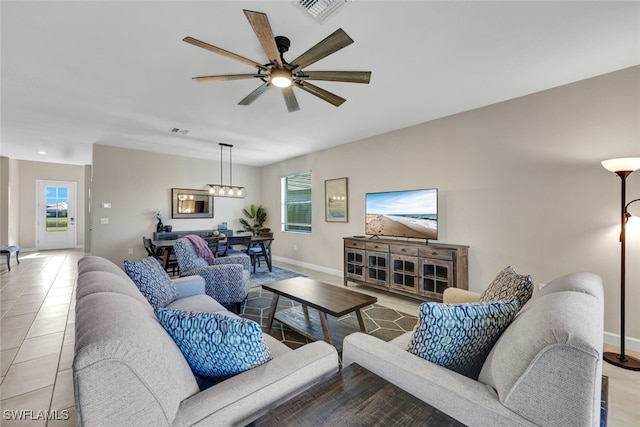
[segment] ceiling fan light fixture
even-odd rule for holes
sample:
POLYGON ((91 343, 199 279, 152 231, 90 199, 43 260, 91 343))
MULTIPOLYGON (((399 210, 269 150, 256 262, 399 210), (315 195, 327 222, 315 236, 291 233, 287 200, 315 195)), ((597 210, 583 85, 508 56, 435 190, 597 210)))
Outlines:
POLYGON ((270 74, 270 79, 272 84, 277 87, 284 88, 291 86, 292 82, 292 77, 290 72, 286 70, 277 68, 279 69, 273 69, 270 74))

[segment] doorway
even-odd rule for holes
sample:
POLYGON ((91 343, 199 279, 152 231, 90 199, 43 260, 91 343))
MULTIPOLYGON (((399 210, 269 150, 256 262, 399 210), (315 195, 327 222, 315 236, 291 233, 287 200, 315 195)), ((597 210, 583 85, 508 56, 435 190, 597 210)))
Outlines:
POLYGON ((77 231, 76 226, 76 190, 77 182, 37 180, 37 201, 36 205, 37 213, 36 217, 37 223, 37 240, 36 247, 40 250, 75 248, 77 231))

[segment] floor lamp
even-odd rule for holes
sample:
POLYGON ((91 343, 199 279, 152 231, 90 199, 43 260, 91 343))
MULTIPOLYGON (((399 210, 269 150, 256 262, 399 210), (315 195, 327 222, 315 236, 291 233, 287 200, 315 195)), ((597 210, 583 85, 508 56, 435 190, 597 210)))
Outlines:
POLYGON ((627 204, 626 201, 626 178, 634 171, 640 169, 640 157, 634 157, 632 158, 621 158, 602 161, 602 166, 606 169, 617 174, 621 179, 622 184, 621 199, 621 231, 620 235, 621 249, 621 270, 620 275, 621 297, 621 323, 620 332, 621 338, 620 353, 605 352, 603 357, 605 361, 622 368, 636 371, 640 371, 640 360, 630 356, 625 355, 625 267, 626 223, 629 217, 628 208, 630 204, 639 200, 637 199, 627 204))

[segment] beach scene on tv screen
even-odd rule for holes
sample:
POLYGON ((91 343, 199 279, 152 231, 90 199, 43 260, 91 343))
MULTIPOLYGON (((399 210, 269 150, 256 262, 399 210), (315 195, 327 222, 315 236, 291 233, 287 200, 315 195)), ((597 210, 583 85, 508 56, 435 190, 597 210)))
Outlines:
POLYGON ((423 238, 428 239, 437 239, 437 189, 417 190, 376 193, 367 193, 366 198, 366 216, 365 233, 370 235, 423 238))

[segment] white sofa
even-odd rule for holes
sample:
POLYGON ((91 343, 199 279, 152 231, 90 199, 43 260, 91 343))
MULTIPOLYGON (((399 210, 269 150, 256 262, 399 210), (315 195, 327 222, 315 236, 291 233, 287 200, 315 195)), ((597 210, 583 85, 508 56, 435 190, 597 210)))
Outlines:
MULTIPOLYGON (((575 273, 555 279, 533 295, 495 344, 484 364, 477 381, 432 363, 406 351, 411 331, 387 343, 369 335, 355 333, 345 338, 343 349, 343 366, 356 363, 402 388, 413 395, 469 426, 599 426, 600 414, 603 331, 603 289, 600 277, 591 273, 575 273)), ((470 302, 477 299, 478 294, 452 289, 449 296, 445 292, 445 302, 470 302)))
MULTIPOLYGON (((273 359, 266 363, 202 390, 178 347, 157 320, 152 308, 123 270, 107 260, 97 257, 85 257, 79 261, 76 297, 75 355, 73 366, 75 400, 80 426, 141 426, 246 425, 263 414, 338 370, 338 357, 335 348, 322 341, 309 344, 293 350, 265 333, 264 340, 270 349, 273 359)), ((206 312, 223 312, 232 317, 236 316, 204 293, 204 279, 194 276, 175 280, 179 295, 167 308, 206 312)))

